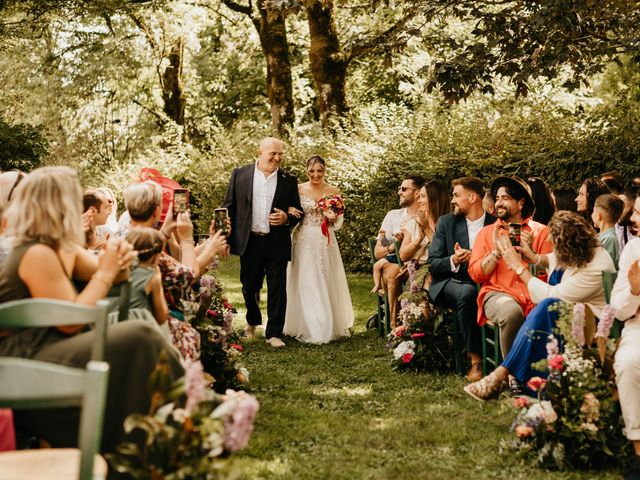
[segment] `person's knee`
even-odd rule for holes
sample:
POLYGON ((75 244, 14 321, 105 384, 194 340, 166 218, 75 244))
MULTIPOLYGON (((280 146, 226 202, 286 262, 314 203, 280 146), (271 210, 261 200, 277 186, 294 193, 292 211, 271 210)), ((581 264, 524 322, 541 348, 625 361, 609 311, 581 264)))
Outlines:
POLYGON ((519 327, 524 322, 524 317, 522 309, 516 301, 507 297, 502 297, 491 300, 495 303, 488 314, 485 308, 485 313, 492 322, 497 323, 501 328, 515 326, 519 327))
POLYGON ((632 348, 622 344, 616 353, 614 368, 618 379, 629 377, 640 383, 640 349, 634 347, 632 348))

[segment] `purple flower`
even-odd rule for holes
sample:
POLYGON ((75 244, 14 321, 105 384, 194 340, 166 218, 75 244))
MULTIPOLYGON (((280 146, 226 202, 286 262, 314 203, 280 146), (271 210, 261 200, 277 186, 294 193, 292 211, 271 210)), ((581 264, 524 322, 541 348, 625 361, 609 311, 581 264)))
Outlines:
POLYGON ((227 397, 232 396, 227 402, 234 402, 232 410, 224 419, 224 425, 223 444, 226 451, 234 452, 246 447, 252 432, 255 418, 259 409, 259 404, 255 397, 244 392, 236 392, 229 390, 226 393, 227 397))
POLYGON ((572 336, 578 346, 583 346, 585 343, 584 329, 585 321, 585 305, 581 303, 576 303, 573 308, 573 315, 572 319, 571 328, 572 336))
POLYGON ((416 293, 420 291, 420 287, 416 285, 416 272, 415 263, 411 261, 410 260, 407 264, 408 279, 411 293, 416 293))
POLYGON ((201 361, 192 361, 188 359, 186 362, 185 377, 185 393, 187 397, 187 401, 184 409, 189 412, 192 412, 205 397, 205 388, 206 382, 203 376, 203 367, 201 361))
POLYGON ((604 309, 603 314, 598 324, 597 331, 594 337, 608 338, 609 334, 615 318, 616 313, 616 309, 610 305, 606 305, 604 309))

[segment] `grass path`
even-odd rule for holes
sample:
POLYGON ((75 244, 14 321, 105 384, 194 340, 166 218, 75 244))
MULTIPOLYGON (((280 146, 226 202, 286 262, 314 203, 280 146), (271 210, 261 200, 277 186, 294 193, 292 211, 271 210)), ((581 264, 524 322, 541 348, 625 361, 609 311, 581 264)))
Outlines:
MULTIPOLYGON (((514 412, 504 404, 482 404, 467 397, 462 390, 464 379, 454 375, 420 374, 401 374, 391 370, 383 341, 363 327, 374 308, 374 299, 369 293, 370 281, 367 275, 348 275, 356 317, 355 333, 352 337, 323 346, 303 345, 289 338, 285 349, 276 350, 258 340, 248 344, 243 363, 250 369, 252 390, 262 404, 249 447, 236 456, 247 479, 285 479, 289 480, 326 479, 540 479, 608 479, 621 478, 618 472, 548 472, 532 467, 500 449, 501 440, 511 438, 509 428, 514 412)), ((243 304, 238 277, 238 261, 230 260, 221 266, 221 276, 232 302, 241 309, 243 304)), ((236 319, 238 329, 244 327, 244 312, 236 319)))

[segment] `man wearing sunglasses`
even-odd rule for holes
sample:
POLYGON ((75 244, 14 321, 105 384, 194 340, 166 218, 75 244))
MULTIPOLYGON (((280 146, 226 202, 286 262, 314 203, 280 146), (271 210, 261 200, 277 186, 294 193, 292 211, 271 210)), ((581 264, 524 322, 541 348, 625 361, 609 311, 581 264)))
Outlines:
POLYGON ((376 243, 375 254, 376 259, 386 258, 388 262, 383 265, 383 278, 389 302, 391 328, 395 328, 398 310, 397 300, 401 290, 401 280, 395 278, 400 271, 397 261, 394 243, 394 239, 402 244, 403 234, 403 228, 407 221, 417 215, 419 192, 425 182, 424 176, 416 175, 407 175, 398 188, 399 204, 399 209, 390 210, 384 218, 380 231, 384 231, 384 236, 379 235, 376 243))

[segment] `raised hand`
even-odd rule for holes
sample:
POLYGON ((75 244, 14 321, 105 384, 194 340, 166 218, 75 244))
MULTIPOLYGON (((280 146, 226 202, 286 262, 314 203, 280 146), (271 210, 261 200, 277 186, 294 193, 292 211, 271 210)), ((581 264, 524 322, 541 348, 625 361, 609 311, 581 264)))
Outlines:
POLYGON ((521 264, 521 259, 520 255, 517 251, 511 244, 509 238, 503 235, 498 235, 496 238, 496 247, 504 260, 511 269, 517 269, 521 264))
POLYGON ((521 231, 521 245, 514 248, 521 253, 523 259, 529 263, 536 263, 539 259, 538 254, 533 251, 532 246, 534 238, 533 232, 527 231, 521 231))
POLYGON ((471 251, 467 249, 462 248, 457 241, 454 245, 454 254, 452 257, 453 264, 457 266, 464 263, 468 263, 471 255, 471 251))
POLYGON ((180 242, 187 241, 193 241, 193 225, 190 219, 190 213, 188 210, 178 214, 176 220, 176 231, 179 237, 180 242))
POLYGON ((636 296, 640 295, 640 260, 635 260, 631 265, 628 271, 628 278, 630 286, 630 293, 636 296))

